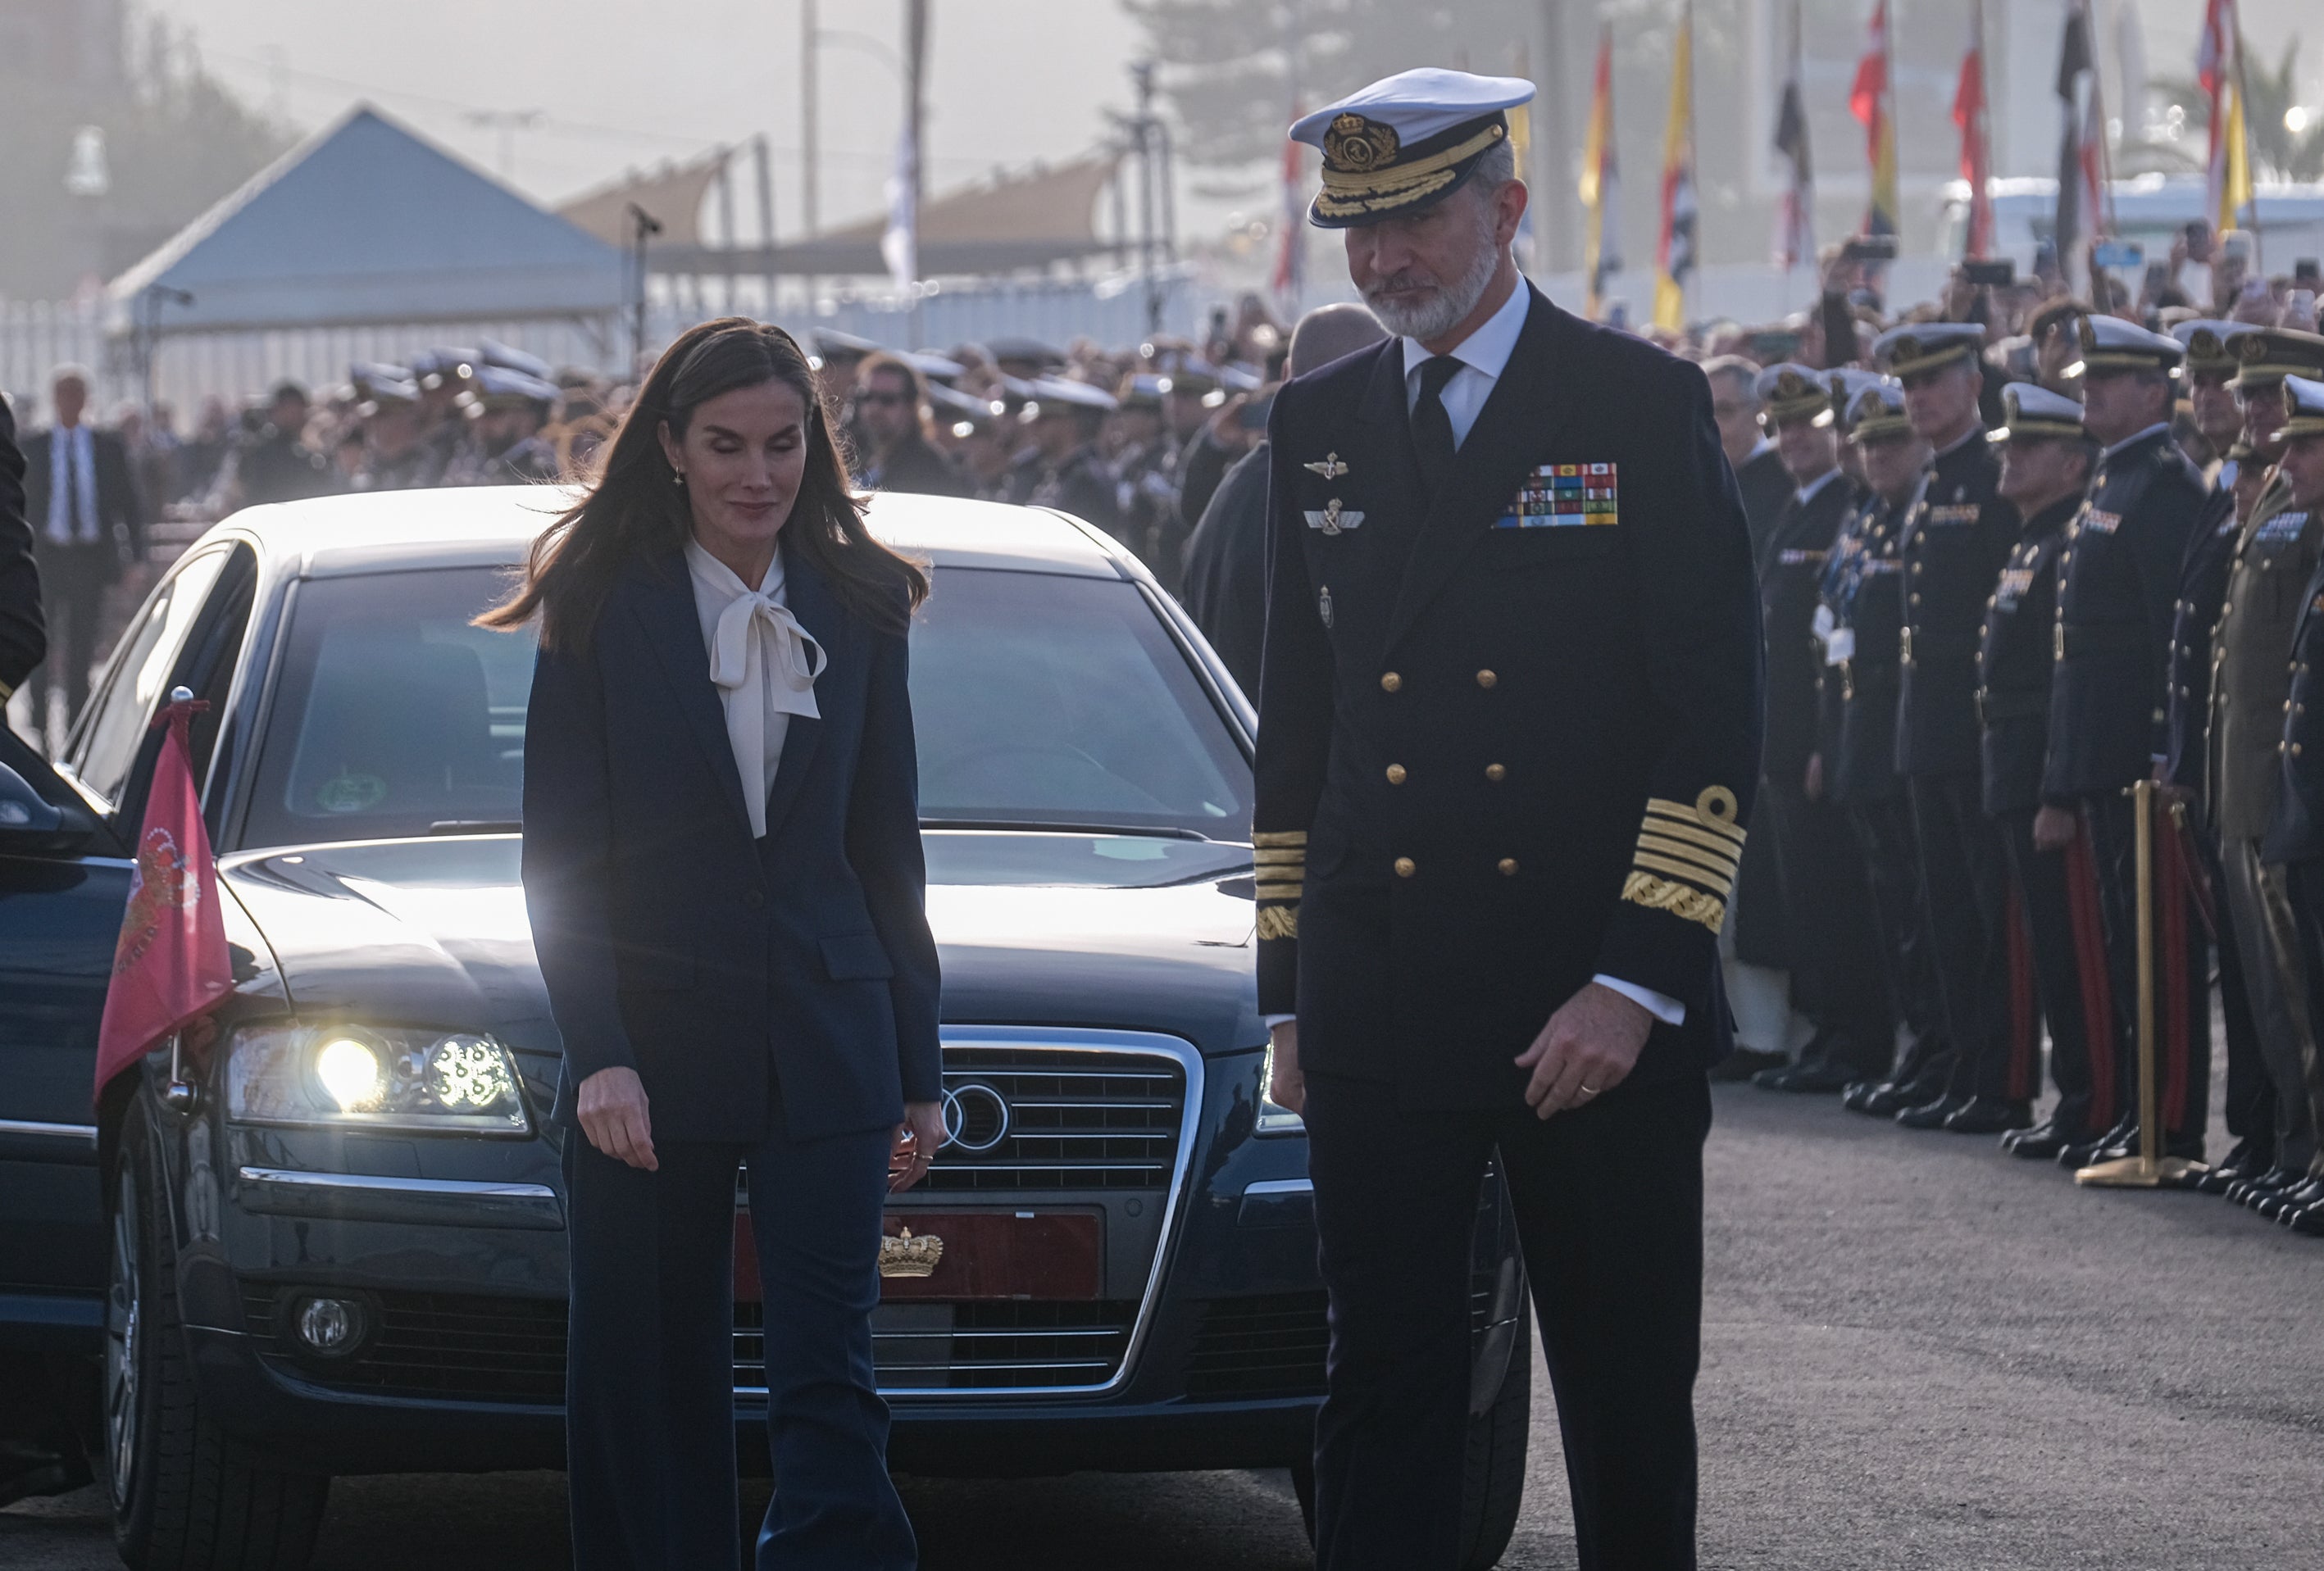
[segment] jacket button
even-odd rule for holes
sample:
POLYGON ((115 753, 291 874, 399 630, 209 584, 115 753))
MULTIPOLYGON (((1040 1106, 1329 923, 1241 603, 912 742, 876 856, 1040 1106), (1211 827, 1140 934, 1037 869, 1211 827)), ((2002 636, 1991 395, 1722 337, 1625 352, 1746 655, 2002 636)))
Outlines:
POLYGON ((1490 669, 1480 669, 1476 675, 1476 680, 1480 688, 1489 689, 1495 687, 1498 682, 1498 675, 1490 669))
POLYGON ((1405 878, 1413 877, 1416 872, 1416 863, 1410 857, 1399 857, 1393 862, 1393 868, 1397 877, 1405 878))
POLYGON ((1508 771, 1505 766, 1499 763, 1488 765, 1485 773, 1486 778, 1492 783, 1500 783, 1506 779, 1508 771))
POLYGON ((1499 872, 1505 877, 1515 877, 1519 870, 1518 864, 1515 859, 1504 858, 1499 860, 1497 865, 1499 872))
POLYGON ((1392 694, 1398 692, 1402 685, 1402 678, 1397 673, 1391 671, 1382 675, 1380 678, 1380 685, 1383 691, 1392 694))
POLYGON ((1386 775, 1388 783, 1394 786, 1400 786, 1407 779, 1407 772, 1404 766, 1393 763, 1387 767, 1386 775))
POLYGON ((1910 603, 1916 606, 1920 604, 1922 598, 1920 594, 1916 592, 1910 595, 1910 603))
POLYGON ((742 896, 742 902, 746 908, 755 910, 761 908, 765 904, 765 896, 763 890, 754 887, 746 889, 742 896))

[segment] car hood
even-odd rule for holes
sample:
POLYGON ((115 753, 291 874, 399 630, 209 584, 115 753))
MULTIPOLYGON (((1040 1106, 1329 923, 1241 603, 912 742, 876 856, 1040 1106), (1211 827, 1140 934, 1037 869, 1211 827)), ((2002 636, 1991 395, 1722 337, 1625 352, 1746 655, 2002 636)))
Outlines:
MULTIPOLYGON (((1116 834, 934 831, 926 836, 930 870, 927 911, 941 950, 945 1022, 1154 1030, 1189 1039, 1206 1053, 1250 1048, 1264 1041, 1253 986, 1253 906, 1248 849, 1231 844, 1116 834)), ((221 873, 272 951, 290 1006, 305 1015, 353 1015, 450 1029, 488 1029, 528 1053, 556 1052, 558 1044, 533 951, 519 876, 520 839, 502 835, 331 844, 247 853, 221 859, 221 873)))

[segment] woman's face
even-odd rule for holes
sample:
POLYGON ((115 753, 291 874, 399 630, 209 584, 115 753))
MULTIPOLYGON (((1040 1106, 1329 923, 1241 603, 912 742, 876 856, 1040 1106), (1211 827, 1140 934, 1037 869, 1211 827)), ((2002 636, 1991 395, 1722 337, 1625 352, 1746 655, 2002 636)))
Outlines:
POLYGON ((803 479, 807 447, 807 407, 798 392, 781 381, 770 381, 723 393, 697 406, 681 439, 664 422, 659 434, 666 455, 684 480, 696 534, 717 556, 721 544, 747 556, 771 546, 789 516, 803 479))

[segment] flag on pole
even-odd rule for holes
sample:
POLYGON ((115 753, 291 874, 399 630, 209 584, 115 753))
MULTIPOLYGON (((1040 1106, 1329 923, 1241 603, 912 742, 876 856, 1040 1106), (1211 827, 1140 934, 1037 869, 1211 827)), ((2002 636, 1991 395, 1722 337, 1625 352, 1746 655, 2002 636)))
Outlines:
MULTIPOLYGON (((1521 179, 1529 178, 1531 168, 1529 106, 1521 104, 1506 111, 1514 165, 1521 179)), ((1512 245, 1520 272, 1530 272, 1535 265, 1535 207, 1529 202, 1522 215, 1512 245)), ((1519 51, 1516 76, 1530 81, 1531 74, 1523 49, 1519 51)))
POLYGON ((1780 207, 1775 254, 1777 263, 1787 270, 1813 262, 1816 254, 1813 227, 1813 183, 1808 127, 1802 87, 1803 51, 1799 0, 1794 0, 1791 16, 1791 46, 1789 64, 1773 144, 1786 166, 1786 188, 1780 207))
POLYGON ((2243 100, 2240 28, 2234 0, 2209 0, 2198 64, 2199 82, 2209 101, 2209 146, 2207 170, 2209 211, 2216 229, 2237 228, 2242 214, 2255 198, 2243 100))
POLYGON ((908 0, 907 14, 906 106, 890 176, 887 183, 888 222, 880 244, 881 255, 899 294, 911 297, 918 281, 918 221, 921 190, 921 132, 927 12, 926 0, 908 0))
POLYGON ((1850 113, 1866 127, 1871 179, 1870 198, 1861 231, 1867 235, 1896 234, 1899 208, 1892 62, 1887 0, 1879 0, 1873 13, 1867 51, 1860 59, 1849 97, 1850 113))
POLYGON ((212 852, 189 761, 187 727, 192 713, 207 705, 183 701, 164 707, 154 724, 167 730, 155 767, 99 1029, 92 1100, 100 1101, 108 1084, 146 1052, 209 1012, 231 993, 233 982, 212 852))
POLYGON ((1684 327, 1685 291, 1696 262, 1698 207, 1695 184, 1692 79, 1692 12, 1691 0, 1683 9, 1675 41, 1662 183, 1662 210, 1654 317, 1655 326, 1674 332, 1684 327))
MULTIPOLYGON (((1305 243, 1307 221, 1301 142, 1286 135, 1282 157, 1280 206, 1277 220, 1278 242, 1270 285, 1278 308, 1287 319, 1297 316, 1304 293, 1305 243)), ((1305 115, 1301 101, 1294 96, 1290 124, 1296 124, 1305 115)))
POLYGON ((2087 0, 2073 0, 2067 13, 2055 87, 2061 107, 2061 132, 2054 234, 2059 264, 2075 293, 2087 295, 2090 283, 2086 250, 2100 232, 2102 218, 2104 130, 2087 0))
POLYGON ((1991 170, 1989 123, 1983 57, 1982 4, 1972 5, 1970 45, 1963 60, 1951 115, 1960 135, 1960 173, 1969 190, 1969 220, 1963 254, 1970 260, 1989 257, 1995 241, 1995 221, 1989 186, 1991 170))
POLYGON ((1602 30, 1579 194, 1585 211, 1584 271, 1587 280, 1587 315, 1593 319, 1600 317, 1607 279, 1622 268, 1619 208, 1619 184, 1613 132, 1612 78, 1612 35, 1610 24, 1602 30))

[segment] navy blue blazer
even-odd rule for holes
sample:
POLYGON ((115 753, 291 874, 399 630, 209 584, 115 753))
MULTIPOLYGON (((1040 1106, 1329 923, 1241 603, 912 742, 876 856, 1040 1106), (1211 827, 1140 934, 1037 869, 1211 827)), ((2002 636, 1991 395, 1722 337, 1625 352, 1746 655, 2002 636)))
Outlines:
POLYGON ((526 736, 522 877, 537 953, 565 1052, 554 1119, 573 1128, 579 1082, 603 1068, 628 1065, 641 1076, 657 1141, 752 1141, 765 1134, 772 1074, 793 1138, 807 1139, 898 1123, 904 1102, 941 1097, 937 951, 926 920, 906 634, 880 631, 841 608, 822 575, 786 547, 787 602, 829 657, 815 690, 820 719, 792 718, 766 810, 767 837, 755 844, 687 571, 677 551, 632 562, 607 600, 586 653, 543 650, 535 667, 526 736))

